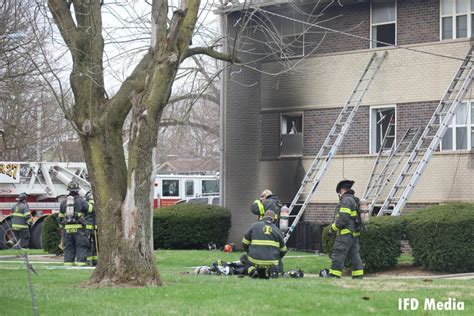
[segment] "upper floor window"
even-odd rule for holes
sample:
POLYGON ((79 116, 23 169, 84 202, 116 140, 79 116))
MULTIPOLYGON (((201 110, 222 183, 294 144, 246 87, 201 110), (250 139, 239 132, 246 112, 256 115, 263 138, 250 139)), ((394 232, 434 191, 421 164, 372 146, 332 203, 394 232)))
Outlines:
POLYGON ((440 17, 441 29, 441 40, 450 39, 463 38, 470 37, 473 32, 472 28, 474 25, 473 21, 474 15, 474 0, 441 0, 441 13, 440 17))
POLYGON ((371 108, 370 117, 370 153, 377 153, 381 150, 390 150, 395 140, 396 130, 396 123, 395 106, 388 106, 384 107, 377 107, 371 108))
POLYGON ((456 109, 455 114, 442 140, 441 146, 441 150, 469 150, 474 149, 474 101, 468 101, 458 105, 456 109))
POLYGON ((280 149, 281 149, 280 154, 282 156, 301 156, 303 148, 303 113, 291 113, 287 114, 282 114, 280 122, 280 134, 281 138, 280 149))
POLYGON ((389 44, 396 45, 396 0, 372 0, 371 5, 371 38, 372 40, 371 48, 387 46, 389 44))

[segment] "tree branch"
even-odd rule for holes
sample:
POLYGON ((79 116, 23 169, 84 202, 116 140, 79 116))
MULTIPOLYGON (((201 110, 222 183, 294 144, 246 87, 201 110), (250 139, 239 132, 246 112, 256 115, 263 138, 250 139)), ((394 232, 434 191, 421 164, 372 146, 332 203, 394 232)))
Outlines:
POLYGON ((217 137, 219 137, 219 130, 218 128, 214 128, 207 125, 195 122, 189 121, 182 121, 169 118, 171 119, 164 119, 160 121, 160 129, 161 127, 182 126, 188 126, 198 128, 207 132, 217 137))
POLYGON ((204 99, 210 100, 212 102, 216 104, 220 104, 220 100, 216 96, 211 94, 197 93, 189 93, 182 95, 171 98, 170 98, 168 102, 169 104, 174 103, 185 100, 189 100, 204 99))
POLYGON ((65 0, 48 0, 48 6, 51 12, 52 12, 53 18, 64 40, 68 47, 71 52, 75 49, 76 45, 75 41, 78 34, 78 30, 75 24, 71 14, 70 8, 70 4, 65 0))
POLYGON ((235 56, 231 54, 227 54, 219 52, 209 47, 194 47, 196 48, 192 48, 188 49, 184 55, 183 60, 194 55, 201 54, 205 55, 221 60, 233 63, 235 62, 240 63, 240 60, 235 56))

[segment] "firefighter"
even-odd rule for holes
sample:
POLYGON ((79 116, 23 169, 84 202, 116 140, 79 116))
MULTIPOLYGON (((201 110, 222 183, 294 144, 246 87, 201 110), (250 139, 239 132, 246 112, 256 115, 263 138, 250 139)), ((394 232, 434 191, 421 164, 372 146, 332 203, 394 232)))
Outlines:
POLYGON ((274 223, 276 214, 271 210, 266 211, 262 220, 253 224, 246 233, 242 241, 243 247, 247 254, 246 258, 248 265, 247 272, 249 276, 266 278, 271 277, 278 277, 278 266, 280 261, 287 251, 283 235, 278 227, 274 223))
POLYGON ((265 211, 272 210, 275 214, 275 222, 278 227, 280 222, 278 220, 280 215, 282 204, 276 195, 273 195, 272 191, 267 189, 262 192, 259 199, 255 200, 251 207, 251 212, 258 216, 258 220, 262 220, 264 216, 265 211))
POLYGON ((354 196, 355 192, 351 189, 355 181, 347 180, 343 180, 338 183, 336 188, 340 201, 337 207, 335 221, 330 227, 329 231, 330 235, 337 234, 333 248, 331 257, 332 261, 332 265, 328 276, 337 278, 341 277, 346 257, 349 256, 352 268, 352 278, 363 278, 363 266, 359 252, 360 248, 359 243, 359 238, 361 226, 358 209, 358 199, 354 196))
POLYGON ((96 266, 98 257, 97 254, 97 242, 96 238, 97 234, 96 215, 94 207, 94 200, 93 195, 91 191, 86 193, 85 198, 87 202, 88 206, 88 210, 86 216, 85 215, 86 229, 87 236, 89 243, 89 249, 88 253, 87 260, 92 266, 96 266))
POLYGON ((85 199, 79 195, 79 186, 76 182, 72 181, 68 184, 67 188, 69 195, 65 200, 61 202, 60 207, 59 219, 64 231, 64 266, 72 266, 76 263, 77 266, 87 266, 88 242, 85 225, 85 217, 88 211, 88 205, 85 199))
POLYGON ((27 204, 27 193, 20 193, 16 199, 17 203, 12 207, 12 229, 15 239, 15 248, 29 248, 29 244, 30 236, 29 227, 32 222, 32 217, 29 208, 27 204))

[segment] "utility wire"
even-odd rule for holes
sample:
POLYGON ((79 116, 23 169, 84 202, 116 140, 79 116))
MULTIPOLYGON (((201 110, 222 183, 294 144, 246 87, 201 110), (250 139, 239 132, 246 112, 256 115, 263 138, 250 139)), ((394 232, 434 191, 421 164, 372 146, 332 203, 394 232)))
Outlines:
POLYGON ((393 47, 398 49, 402 49, 415 52, 429 55, 437 57, 450 59, 453 60, 463 61, 463 59, 451 56, 444 55, 430 52, 393 44, 385 42, 372 39, 358 35, 326 27, 313 23, 296 19, 291 17, 286 16, 273 12, 260 8, 252 7, 256 12, 261 11, 268 14, 285 19, 321 29, 326 31, 343 35, 359 39, 373 43, 381 44, 389 47, 393 47))

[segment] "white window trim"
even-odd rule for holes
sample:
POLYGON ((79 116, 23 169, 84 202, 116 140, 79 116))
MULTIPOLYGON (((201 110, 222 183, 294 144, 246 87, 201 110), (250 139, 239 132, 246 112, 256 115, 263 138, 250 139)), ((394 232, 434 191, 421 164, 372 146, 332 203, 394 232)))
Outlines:
POLYGON ((302 54, 298 55, 289 55, 285 53, 284 53, 283 49, 280 53, 280 58, 297 58, 304 57, 305 55, 305 32, 301 33, 303 34, 290 34, 282 35, 282 42, 284 42, 283 39, 285 39, 287 37, 292 37, 301 36, 302 42, 302 54))
POLYGON ((440 29, 440 41, 447 40, 458 39, 457 34, 457 29, 456 25, 457 17, 467 15, 467 37, 461 37, 464 38, 470 38, 472 35, 472 26, 471 24, 472 16, 474 16, 474 9, 471 5, 471 0, 467 0, 467 13, 456 13, 456 0, 452 0, 453 4, 453 10, 452 14, 448 15, 442 15, 442 4, 443 0, 439 0, 440 5, 439 8, 439 13, 440 17, 439 21, 440 29), (450 39, 443 39, 443 27, 442 20, 446 17, 452 17, 452 23, 453 37, 450 39))
POLYGON ((397 140, 397 132, 398 126, 397 113, 397 109, 396 105, 392 104, 393 105, 372 106, 369 109, 369 154, 377 154, 376 148, 374 148, 376 143, 374 144, 375 139, 373 133, 373 131, 374 127, 372 123, 373 115, 373 110, 393 108, 395 111, 395 131, 394 135, 395 135, 394 141, 396 144, 397 140))
POLYGON ((444 138, 444 134, 440 142, 440 151, 448 152, 452 152, 456 151, 458 152, 467 151, 471 151, 473 146, 472 142, 474 141, 472 138, 472 132, 474 129, 474 122, 471 122, 471 117, 472 105, 474 102, 474 100, 464 100, 467 104, 467 113, 466 124, 456 124, 456 117, 454 114, 452 120, 453 124, 448 125, 448 128, 452 128, 453 132, 452 140, 453 144, 452 149, 448 149, 444 150, 442 147, 442 139, 444 138), (467 149, 457 149, 457 137, 456 128, 459 127, 467 127, 467 149))
POLYGON ((371 49, 376 48, 380 48, 375 46, 373 40, 375 40, 373 37, 373 26, 386 25, 395 23, 395 44, 393 45, 397 45, 398 41, 398 2, 399 1, 395 0, 395 20, 394 22, 376 23, 372 23, 372 0, 370 3, 370 39, 371 39, 370 43, 370 47, 371 49))

